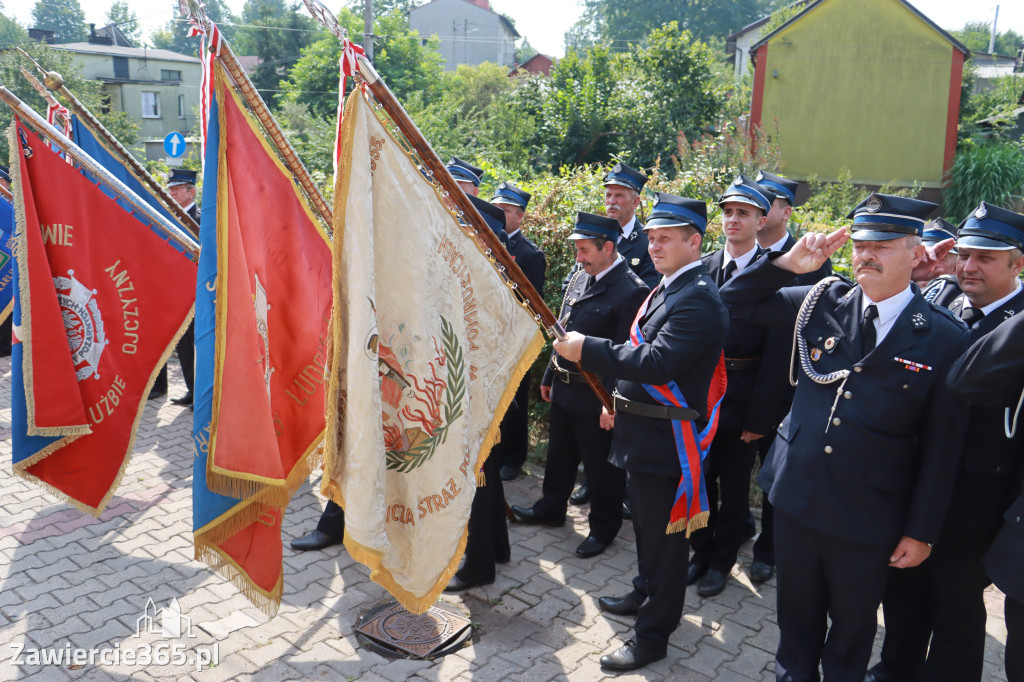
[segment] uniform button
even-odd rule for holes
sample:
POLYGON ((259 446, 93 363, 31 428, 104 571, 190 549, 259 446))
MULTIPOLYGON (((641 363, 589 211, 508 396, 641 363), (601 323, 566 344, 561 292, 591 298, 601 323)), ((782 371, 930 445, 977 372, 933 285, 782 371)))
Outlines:
POLYGON ((832 424, 836 426, 840 426, 841 424, 841 419, 837 417, 836 417, 832 419, 832 424))
POLYGON ((842 396, 846 399, 852 399, 853 395, 851 391, 846 391, 842 396))
POLYGON ((1022 519, 1019 515, 1017 518, 1016 516, 1015 522, 1016 524, 1020 524, 1022 519))
POLYGON ((1001 466, 997 466, 995 470, 997 474, 998 473, 1001 473, 1002 469, 1002 467, 1001 466))
POLYGON ((827 454, 832 454, 833 450, 832 446, 828 445, 827 444, 824 448, 824 452, 827 454))
POLYGON ((909 389, 909 385, 908 384, 904 384, 902 388, 905 390, 909 389))
POLYGON ((862 367, 860 366, 856 366, 853 368, 854 372, 860 373, 862 371, 862 367))

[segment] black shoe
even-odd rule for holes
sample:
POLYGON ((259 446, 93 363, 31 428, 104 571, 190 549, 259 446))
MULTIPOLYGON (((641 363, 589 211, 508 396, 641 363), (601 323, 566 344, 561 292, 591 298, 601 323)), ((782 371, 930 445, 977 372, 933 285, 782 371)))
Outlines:
POLYGON ((666 657, 666 652, 655 653, 640 649, 634 641, 628 640, 624 646, 612 653, 601 657, 600 662, 601 666, 610 670, 621 671, 627 671, 636 670, 666 657))
POLYGON ((762 583, 766 582, 772 578, 775 570, 773 566, 762 561, 758 560, 754 560, 751 564, 749 574, 752 582, 758 583, 762 583))
POLYGON ((526 525, 538 524, 553 527, 561 527, 565 525, 565 519, 564 515, 561 519, 547 519, 533 508, 527 508, 517 505, 512 505, 512 510, 517 522, 526 525))
POLYGON ((699 560, 694 556, 689 563, 687 581, 687 585, 691 585, 697 582, 705 574, 708 569, 708 565, 707 561, 699 560))
POLYGON ((148 396, 147 400, 151 400, 159 398, 164 396, 168 393, 166 388, 158 388, 154 387, 150 392, 148 396))
POLYGON ((718 595, 724 590, 728 576, 728 574, 716 569, 710 568, 699 581, 697 591, 699 595, 705 597, 718 595))
POLYGON ((631 520, 632 517, 630 504, 628 500, 623 500, 622 518, 625 520, 631 520))
POLYGON ((590 500, 590 493, 588 485, 585 484, 578 487, 572 494, 569 499, 570 504, 577 506, 586 505, 590 500))
POLYGON ((494 580, 493 578, 487 581, 479 581, 463 579, 456 574, 444 589, 443 592, 450 593, 459 592, 478 586, 493 584, 494 580))
POLYGON ((314 530, 306 535, 291 541, 290 545, 292 549, 300 551, 320 550, 333 545, 339 544, 343 542, 343 538, 335 538, 318 530, 314 530))
POLYGON ((603 553, 610 543, 602 541, 593 536, 588 536, 578 547, 576 551, 576 556, 580 558, 590 558, 603 553))
POLYGON ((188 391, 186 394, 179 398, 172 399, 171 402, 176 405, 180 405, 184 406, 193 404, 193 395, 192 391, 188 391))
POLYGON ((639 611, 641 604, 630 594, 621 598, 607 597, 601 597, 598 601, 599 607, 602 611, 616 615, 631 616, 635 616, 639 611))
POLYGON ((518 467, 502 466, 499 473, 500 477, 503 481, 511 481, 519 477, 520 471, 518 467))

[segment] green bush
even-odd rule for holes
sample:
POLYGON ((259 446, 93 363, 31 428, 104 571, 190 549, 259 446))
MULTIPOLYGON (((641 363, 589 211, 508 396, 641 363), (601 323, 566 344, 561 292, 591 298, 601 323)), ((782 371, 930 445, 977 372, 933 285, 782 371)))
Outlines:
POLYGON ((954 221, 965 216, 982 201, 1008 208, 1014 208, 1024 190, 1024 145, 1020 142, 1002 142, 994 140, 983 144, 968 143, 958 154, 950 171, 950 185, 944 194, 944 211, 954 221))

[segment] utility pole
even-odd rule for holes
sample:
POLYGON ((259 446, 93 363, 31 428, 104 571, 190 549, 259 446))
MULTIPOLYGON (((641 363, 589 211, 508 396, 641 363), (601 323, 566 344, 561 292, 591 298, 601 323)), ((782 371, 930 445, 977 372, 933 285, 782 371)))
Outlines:
POLYGON ((995 16, 993 21, 991 30, 989 48, 988 50, 990 54, 994 54, 996 35, 997 30, 996 26, 998 21, 999 5, 996 5, 995 12, 995 16))
POLYGON ((373 44, 374 37, 373 34, 373 0, 364 0, 364 48, 366 57, 372 64, 374 55, 373 44))

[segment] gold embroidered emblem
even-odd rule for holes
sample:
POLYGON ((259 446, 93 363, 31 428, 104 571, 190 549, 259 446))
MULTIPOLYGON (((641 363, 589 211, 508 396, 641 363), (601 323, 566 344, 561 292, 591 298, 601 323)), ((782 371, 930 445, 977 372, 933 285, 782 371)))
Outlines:
POLYGON ((810 353, 810 357, 812 361, 817 361, 820 359, 822 352, 819 348, 813 348, 810 353))

